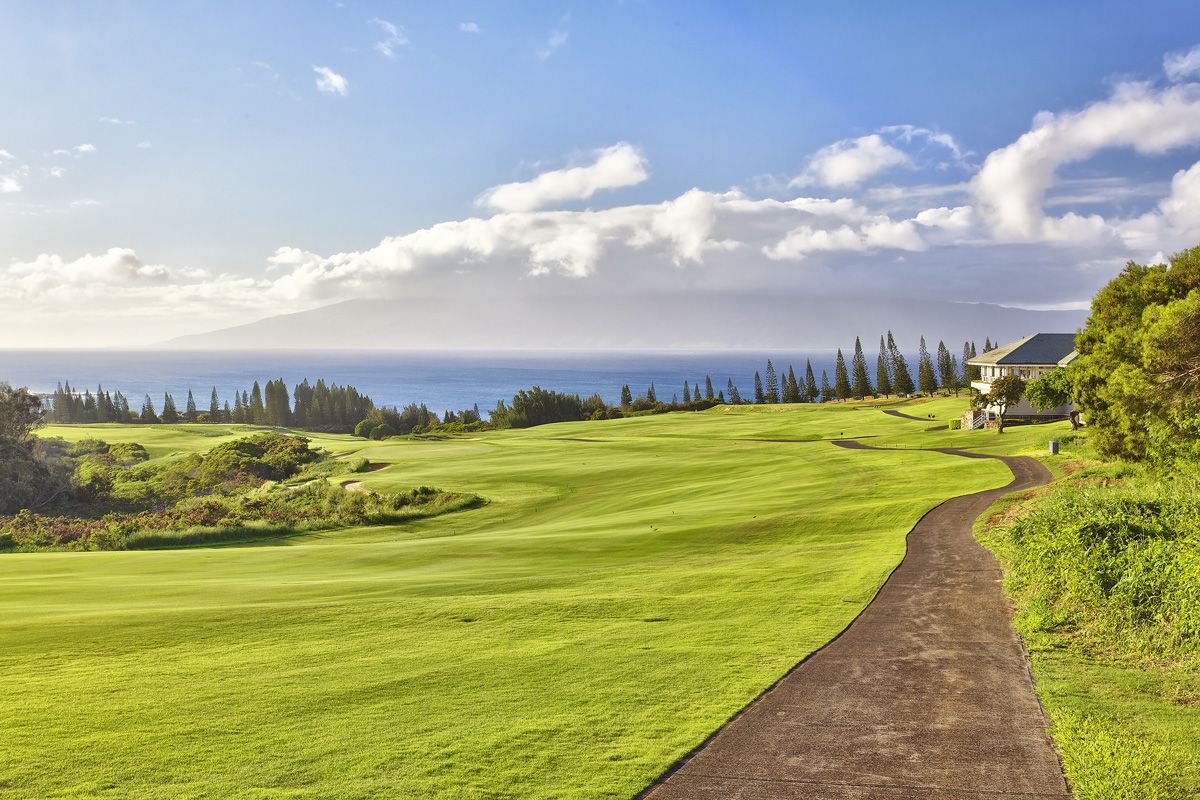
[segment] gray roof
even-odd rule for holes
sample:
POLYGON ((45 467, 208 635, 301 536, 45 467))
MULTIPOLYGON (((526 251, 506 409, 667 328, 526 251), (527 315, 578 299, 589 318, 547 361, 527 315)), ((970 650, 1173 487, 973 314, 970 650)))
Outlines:
POLYGON ((968 363, 988 365, 996 364, 1011 365, 1064 365, 1076 356, 1075 345, 1075 333, 1039 333, 993 349, 971 359, 968 363))

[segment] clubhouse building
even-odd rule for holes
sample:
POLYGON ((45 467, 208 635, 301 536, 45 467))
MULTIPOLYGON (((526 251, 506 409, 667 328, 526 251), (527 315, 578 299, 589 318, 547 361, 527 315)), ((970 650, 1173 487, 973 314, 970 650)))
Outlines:
MULTIPOLYGON (((980 379, 970 385, 982 393, 990 392, 992 382, 1001 376, 1014 375, 1027 381, 1035 379, 1057 368, 1065 367, 1079 355, 1074 346, 1075 335, 1071 333, 1038 333, 995 348, 969 360, 967 364, 980 368, 980 379)), ((1041 410, 1034 408, 1024 396, 1020 402, 1006 411, 1005 418, 1023 418, 1034 419, 1065 418, 1075 409, 1071 403, 1051 409, 1041 410)), ((991 418, 996 412, 989 407, 987 417, 991 418)))

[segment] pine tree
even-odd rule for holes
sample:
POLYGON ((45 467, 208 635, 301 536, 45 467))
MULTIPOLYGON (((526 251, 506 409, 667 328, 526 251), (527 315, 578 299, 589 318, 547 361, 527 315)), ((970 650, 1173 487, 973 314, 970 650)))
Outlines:
POLYGON ((219 421, 222 416, 222 410, 217 391, 214 385, 211 392, 209 409, 210 421, 215 422, 219 421))
POLYGON ((651 403, 657 403, 657 398, 654 383, 652 382, 648 388, 646 398, 651 403))
POLYGON ((737 388, 733 383, 731 377, 727 382, 727 388, 729 392, 729 403, 736 405, 742 403, 742 399, 737 388))
POLYGON ((784 380, 783 397, 783 403, 800 403, 800 392, 793 368, 790 364, 784 380))
POLYGON ((816 402, 820 395, 820 391, 816 382, 810 359, 806 359, 805 378, 805 392, 810 402, 816 402))
POLYGON ((754 377, 754 402, 757 404, 764 404, 766 400, 763 388, 762 380, 760 374, 756 370, 754 377))
POLYGON ((969 364, 970 359, 974 358, 976 354, 974 342, 964 341, 962 358, 960 364, 963 375, 963 386, 969 386, 971 382, 980 380, 980 368, 969 364))
POLYGON ((632 405, 633 401, 632 393, 628 384, 623 384, 620 395, 620 408, 627 409, 632 405))
POLYGON ((958 379, 957 368, 952 356, 943 341, 939 340, 936 358, 936 364, 941 384, 947 392, 953 391, 957 397, 958 390, 958 379))
POLYGON ((840 347, 837 351, 835 366, 834 391, 836 398, 841 401, 848 399, 851 395, 852 390, 845 360, 840 347))
POLYGON ((890 329, 887 334, 887 342, 889 353, 890 369, 892 376, 892 386, 895 393, 906 396, 914 393, 915 385, 907 364, 906 360, 896 344, 890 329))
POLYGON ((265 409, 263 399, 263 393, 258 381, 255 381, 252 387, 249 406, 249 421, 253 424, 260 425, 266 423, 265 409))
POLYGON ((677 393, 672 395, 671 404, 673 406, 678 405, 678 397, 677 393))
POLYGON ((174 424, 179 422, 179 415, 173 398, 170 393, 165 393, 164 398, 163 411, 161 417, 162 422, 168 424, 174 424))
POLYGON ((216 415, 214 415, 213 421, 229 422, 233 421, 233 415, 231 410, 229 401, 225 400, 223 409, 216 415))
POLYGON ((985 353, 990 351, 994 349, 990 337, 985 337, 985 341, 984 350, 985 353))
POLYGON ((683 399, 685 404, 691 402, 691 395, 689 383, 685 379, 684 386, 683 395, 683 399))
POLYGON ((834 398, 834 393, 832 388, 830 387, 826 370, 822 370, 820 390, 820 395, 822 402, 831 402, 834 398))
POLYGON ((160 421, 157 415, 152 401, 148 393, 144 399, 140 417, 140 422, 145 423, 157 423, 160 421))
POLYGON ((780 386, 778 376, 771 360, 768 358, 766 370, 765 390, 766 402, 775 404, 780 402, 780 386))
POLYGON ((726 400, 725 399, 724 391, 723 390, 718 393, 717 397, 717 401, 722 404, 725 404, 726 400))
POLYGON ((191 389, 189 387, 185 410, 185 419, 189 422, 195 422, 198 415, 197 406, 191 389))
POLYGON ((705 384, 705 398, 708 400, 714 400, 714 389, 712 381, 710 376, 706 376, 705 384))
POLYGON ((861 343, 860 338, 856 336, 855 343, 855 350, 852 362, 852 389, 855 397, 870 397, 874 394, 869 377, 867 365, 861 343))
POLYGON ((876 391, 886 397, 890 397, 893 390, 891 376, 889 367, 890 361, 887 356, 883 337, 881 334, 877 359, 876 378, 876 391))
POLYGON ((937 378, 932 359, 926 345, 923 335, 920 339, 918 355, 918 384, 921 393, 930 396, 936 393, 937 387, 937 378))

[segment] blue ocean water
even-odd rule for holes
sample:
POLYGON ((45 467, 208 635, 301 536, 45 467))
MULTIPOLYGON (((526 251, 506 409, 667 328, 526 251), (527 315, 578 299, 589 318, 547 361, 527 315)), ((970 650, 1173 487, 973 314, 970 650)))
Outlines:
MULTIPOLYGON (((181 408, 190 388, 200 408, 206 408, 214 385, 223 401, 231 398, 234 390, 248 389, 254 381, 282 378, 289 387, 305 378, 353 385, 370 396, 377 405, 405 405, 411 402, 425 403, 435 411, 467 409, 476 404, 486 413, 502 398, 508 401, 517 390, 535 385, 585 396, 598 393, 611 403, 618 402, 621 385, 627 382, 636 396, 654 382, 659 400, 669 401, 674 393, 682 397, 684 380, 694 385, 711 375, 715 390, 722 390, 731 378, 744 397, 752 397, 754 371, 764 372, 769 357, 782 376, 793 365, 801 381, 806 357, 811 360, 819 383, 821 370, 827 369, 832 383, 834 354, 828 352, 786 353, 716 352, 712 353, 600 352, 541 352, 247 351, 19 351, 0 351, 0 380, 38 392, 51 392, 60 381, 68 381, 76 388, 120 390, 136 405, 147 393, 160 405, 163 392, 171 392, 181 408)), ((873 378, 875 356, 867 353, 873 378)))

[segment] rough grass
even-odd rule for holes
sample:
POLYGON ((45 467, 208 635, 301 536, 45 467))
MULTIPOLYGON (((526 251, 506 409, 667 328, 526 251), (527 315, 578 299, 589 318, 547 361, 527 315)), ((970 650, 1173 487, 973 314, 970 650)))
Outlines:
POLYGON ((1047 487, 999 502, 977 530, 1006 565, 1006 585, 1018 605, 1015 623, 1030 650, 1039 691, 1053 722, 1052 732, 1078 800, 1180 800, 1200 795, 1200 526, 1194 486, 1184 476, 1156 477, 1122 464, 1096 463, 1082 440, 1069 442, 1064 464, 1080 468, 1062 470, 1070 476, 1047 487))
MULTIPOLYGON (((480 434, 476 440, 368 442, 348 436, 313 435, 315 445, 392 465, 360 476, 365 488, 389 491, 424 484, 488 498, 486 507, 404 525, 329 531, 236 547, 128 552, 14 554, 0 558, 0 675, 0 797, 266 798, 457 797, 629 798, 801 658, 833 637, 863 608, 902 556, 905 534, 923 513, 949 496, 1003 485, 1012 477, 1000 463, 913 452, 853 452, 821 442, 763 441, 869 436, 874 444, 983 446, 998 451, 1043 448, 1047 429, 995 434, 923 430, 932 425, 889 417, 865 403, 822 406, 734 408, 480 434)), ((47 434, 144 442, 157 458, 201 450, 246 432, 239 426, 84 426, 52 428, 47 434)), ((918 403, 943 421, 959 414, 965 401, 918 403)))

